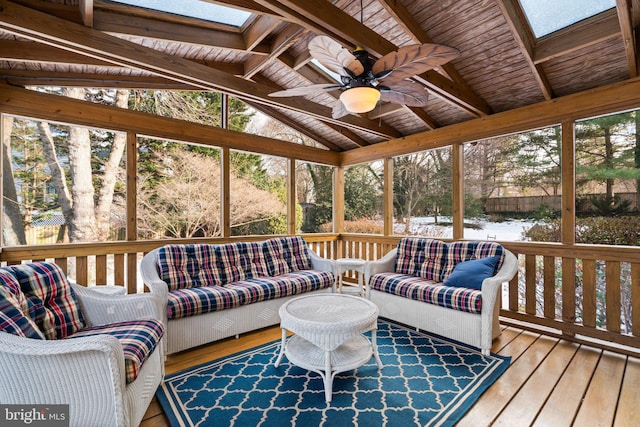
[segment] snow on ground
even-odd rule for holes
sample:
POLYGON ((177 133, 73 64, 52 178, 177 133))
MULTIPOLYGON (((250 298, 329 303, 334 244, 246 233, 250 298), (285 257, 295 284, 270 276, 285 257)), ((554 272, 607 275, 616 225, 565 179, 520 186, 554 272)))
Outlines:
MULTIPOLYGON (((523 241, 523 231, 531 227, 536 222, 529 220, 509 220, 501 222, 491 222, 480 219, 465 219, 466 224, 470 223, 479 226, 479 229, 464 227, 464 239, 492 240, 505 241, 523 241)), ((435 237, 448 238, 452 238, 452 225, 444 226, 436 225, 433 217, 413 217, 411 220, 411 231, 415 234, 435 237)), ((394 231, 398 234, 404 234, 404 224, 394 224, 394 231)), ((450 223, 452 219, 444 217, 440 217, 438 222, 450 223)))

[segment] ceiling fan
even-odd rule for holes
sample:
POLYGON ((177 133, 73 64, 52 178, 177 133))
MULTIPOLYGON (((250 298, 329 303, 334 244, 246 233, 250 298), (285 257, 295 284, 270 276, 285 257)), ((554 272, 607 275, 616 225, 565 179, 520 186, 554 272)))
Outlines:
POLYGON ((332 39, 326 36, 316 36, 308 44, 310 55, 328 69, 339 74, 341 83, 316 84, 274 92, 269 96, 280 97, 314 95, 339 89, 343 91, 332 112, 333 118, 339 118, 351 113, 363 113, 373 110, 379 100, 414 107, 422 107, 426 105, 428 94, 424 86, 411 80, 406 80, 411 76, 420 74, 450 61, 459 55, 459 50, 445 45, 429 43, 405 46, 376 60, 364 49, 358 48, 351 52, 332 39))

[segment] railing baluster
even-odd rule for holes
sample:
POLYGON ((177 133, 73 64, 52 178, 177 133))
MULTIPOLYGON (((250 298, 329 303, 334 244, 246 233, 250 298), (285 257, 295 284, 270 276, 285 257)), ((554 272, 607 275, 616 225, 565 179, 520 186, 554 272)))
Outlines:
POLYGON ((107 255, 96 255, 96 282, 95 280, 96 285, 107 285, 107 255))
POLYGON ((537 301, 536 290, 537 275, 536 268, 536 256, 527 254, 525 257, 525 313, 535 315, 536 313, 536 305, 537 301))
POLYGON ((583 259, 582 264, 582 276, 583 298, 582 304, 583 310, 582 317, 583 325, 586 326, 595 328, 597 320, 596 283, 596 260, 583 259))
POLYGON ((631 297, 632 301, 631 305, 632 315, 632 334, 636 336, 640 336, 640 263, 631 263, 631 297))
POLYGON ((619 332, 621 331, 621 299, 620 276, 621 270, 619 261, 606 261, 606 321, 607 323, 606 328, 608 331, 619 332))
POLYGON ((543 261, 544 274, 543 285, 543 304, 544 308, 543 312, 545 317, 548 318, 554 319, 556 314, 556 289, 555 291, 556 274, 555 257, 551 256, 544 256, 543 261))
POLYGON ((88 256, 76 256, 76 282, 84 286, 88 285, 88 256))

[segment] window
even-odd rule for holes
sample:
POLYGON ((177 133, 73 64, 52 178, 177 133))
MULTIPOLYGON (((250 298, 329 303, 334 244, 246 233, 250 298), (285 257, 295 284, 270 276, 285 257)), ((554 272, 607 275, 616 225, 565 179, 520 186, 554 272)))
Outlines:
POLYGON ((452 218, 452 168, 451 147, 434 150, 430 150, 394 158, 393 196, 394 200, 394 234, 405 235, 417 235, 438 238, 449 238, 453 237, 452 218))
POLYGON ((3 245, 30 245, 124 240, 126 227, 125 133, 99 129, 74 126, 31 119, 4 116, 5 126, 10 130, 10 143, 7 154, 10 163, 5 165, 6 184, 3 200, 4 216, 10 220, 3 224, 3 245))
POLYGON ((305 162, 296 162, 296 186, 297 200, 301 209, 302 215, 296 218, 296 229, 304 233, 332 232, 333 226, 332 222, 333 218, 333 167, 305 162))
POLYGON ((627 245, 636 246, 640 245, 640 225, 638 210, 640 198, 640 140, 638 133, 640 110, 622 113, 576 122, 576 241, 580 243, 597 244, 627 245))
POLYGON ((220 194, 220 150, 216 148, 206 147, 166 140, 138 137, 139 148, 138 152, 137 225, 139 239, 156 239, 202 237, 215 237, 221 235, 220 194))
POLYGON ((287 234, 287 160, 280 157, 241 152, 232 150, 230 155, 231 159, 231 172, 230 187, 231 199, 230 204, 231 234, 235 236, 248 235, 262 235, 287 234))
POLYGON ((510 241, 560 241, 561 181, 560 167, 561 131, 559 126, 547 128, 465 144, 464 150, 465 172, 465 220, 464 239, 472 239, 510 241))
POLYGON ((214 4, 203 0, 182 0, 178 1, 156 0, 112 0, 110 1, 167 13, 219 23, 241 28, 251 15, 251 13, 241 10, 214 4))
POLYGON ((383 162, 374 162, 353 166, 345 169, 344 199, 344 231, 356 233, 383 234, 382 206, 383 196, 383 162))
POLYGON ((536 37, 539 38, 610 9, 616 6, 616 0, 519 0, 525 14, 536 37))

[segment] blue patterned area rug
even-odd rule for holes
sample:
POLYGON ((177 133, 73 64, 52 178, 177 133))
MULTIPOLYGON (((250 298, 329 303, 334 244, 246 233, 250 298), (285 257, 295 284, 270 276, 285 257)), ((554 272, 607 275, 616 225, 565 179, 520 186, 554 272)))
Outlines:
POLYGON ((380 320, 377 336, 380 357, 384 366, 380 371, 372 358, 366 365, 355 370, 337 374, 334 381, 332 403, 325 402, 323 381, 318 374, 292 365, 285 359, 277 369, 273 365, 279 353, 279 341, 274 342, 167 376, 156 394, 172 426, 322 426, 450 426, 456 423, 481 395, 508 367, 511 358, 494 355, 484 356, 476 349, 380 320))

